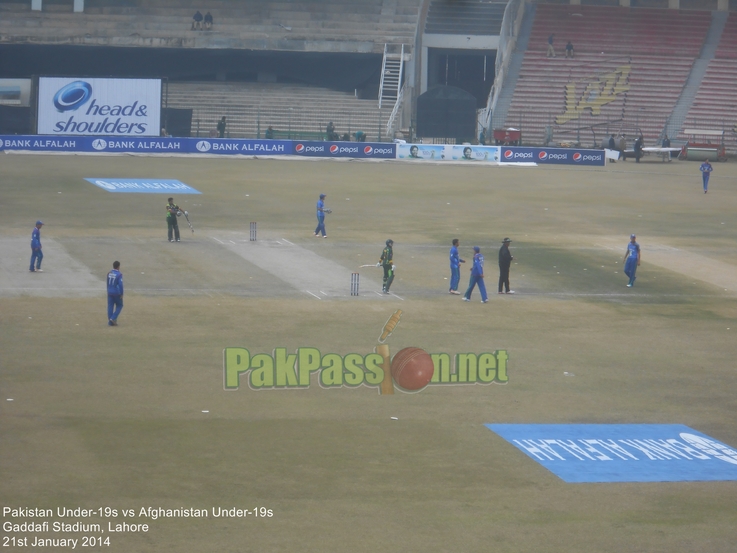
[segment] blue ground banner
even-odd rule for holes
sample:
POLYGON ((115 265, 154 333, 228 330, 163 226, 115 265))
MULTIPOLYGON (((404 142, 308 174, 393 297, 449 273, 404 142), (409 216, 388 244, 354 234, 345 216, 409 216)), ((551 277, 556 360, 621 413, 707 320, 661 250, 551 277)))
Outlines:
POLYGON ((686 426, 674 424, 632 424, 618 425, 596 424, 486 424, 487 427, 563 480, 572 483, 615 482, 737 481, 737 450, 686 426))
POLYGON ((101 188, 110 192, 123 193, 155 193, 162 194, 166 193, 187 194, 200 194, 202 193, 184 183, 177 180, 167 179, 127 179, 105 178, 85 178, 85 180, 101 188))

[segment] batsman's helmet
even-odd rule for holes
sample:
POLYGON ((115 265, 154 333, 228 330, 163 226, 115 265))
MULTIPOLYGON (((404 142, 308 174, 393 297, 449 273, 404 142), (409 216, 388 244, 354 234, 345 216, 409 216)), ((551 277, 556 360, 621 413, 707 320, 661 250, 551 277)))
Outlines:
POLYGON ((386 245, 388 246, 393 244, 393 240, 389 239, 386 241, 386 245))

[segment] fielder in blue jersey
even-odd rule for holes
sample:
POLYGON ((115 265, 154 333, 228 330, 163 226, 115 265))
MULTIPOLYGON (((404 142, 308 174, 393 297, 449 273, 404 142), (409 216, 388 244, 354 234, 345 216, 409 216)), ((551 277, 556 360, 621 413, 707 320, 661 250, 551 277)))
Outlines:
POLYGON ((713 169, 712 165, 710 164, 707 158, 701 166, 700 165, 700 170, 702 173, 703 188, 705 195, 708 191, 708 186, 710 175, 713 169))
POLYGON ((40 229, 44 224, 42 221, 38 220, 32 232, 31 244, 32 254, 30 262, 30 272, 43 272, 41 269, 41 264, 43 257, 42 246, 40 236, 40 229))
POLYGON ((317 237, 321 233, 323 238, 327 238, 324 221, 325 217, 325 206, 324 199, 326 198, 326 194, 320 194, 319 199, 316 205, 317 212, 317 216, 318 224, 313 235, 317 237))
POLYGON ((637 268, 640 264, 641 258, 640 246, 636 241, 636 235, 632 233, 624 258, 625 265, 624 266, 624 271, 629 280, 627 287, 632 287, 636 278, 636 272, 637 268))
POLYGON ((112 270, 108 273, 107 278, 108 308, 108 326, 117 326, 117 319, 123 307, 123 298, 124 290, 122 273, 119 271, 120 265, 120 261, 114 261, 112 270))
POLYGON ((465 263, 465 260, 460 258, 458 249, 459 243, 459 239, 452 239, 452 246, 449 253, 451 274, 449 294, 460 295, 460 294, 457 290, 460 279, 460 270, 459 263, 465 263))
POLYGON ((484 303, 488 302, 488 298, 484 281, 484 273, 483 269, 484 261, 484 256, 480 253, 480 249, 477 245, 474 249, 473 265, 471 271, 471 275, 468 288, 463 297, 463 301, 469 301, 473 290, 477 284, 481 295, 481 302, 484 303))

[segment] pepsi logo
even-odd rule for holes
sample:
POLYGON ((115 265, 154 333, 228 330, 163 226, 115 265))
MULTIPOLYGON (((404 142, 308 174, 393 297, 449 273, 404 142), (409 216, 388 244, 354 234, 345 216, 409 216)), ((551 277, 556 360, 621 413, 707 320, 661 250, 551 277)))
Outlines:
POLYGON ((339 149, 338 145, 332 144, 329 149, 329 150, 331 154, 335 154, 338 153, 339 149))
POLYGON ((504 157, 504 159, 513 159, 514 155, 514 152, 511 150, 506 150, 503 155, 504 157))
POLYGON ((303 153, 305 149, 305 145, 300 143, 295 146, 295 152, 298 153, 303 153))
POLYGON ((540 151, 538 154, 538 158, 541 160, 545 160, 548 156, 547 152, 543 151, 540 151))
POLYGON ((580 162, 582 159, 582 154, 579 152, 575 152, 572 157, 572 158, 574 161, 575 162, 580 162))
POLYGON ((363 149, 365 155, 371 155, 373 151, 373 149, 372 147, 367 145, 367 146, 364 147, 364 151, 363 149))

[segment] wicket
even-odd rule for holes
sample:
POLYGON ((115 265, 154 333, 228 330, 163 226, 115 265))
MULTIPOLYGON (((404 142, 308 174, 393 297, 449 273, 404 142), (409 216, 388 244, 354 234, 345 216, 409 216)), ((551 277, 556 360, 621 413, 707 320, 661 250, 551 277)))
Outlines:
POLYGON ((359 273, 352 273, 351 276, 351 296, 358 296, 359 294, 359 273))
POLYGON ((250 241, 256 241, 257 239, 257 223, 255 222, 250 222, 250 241))

